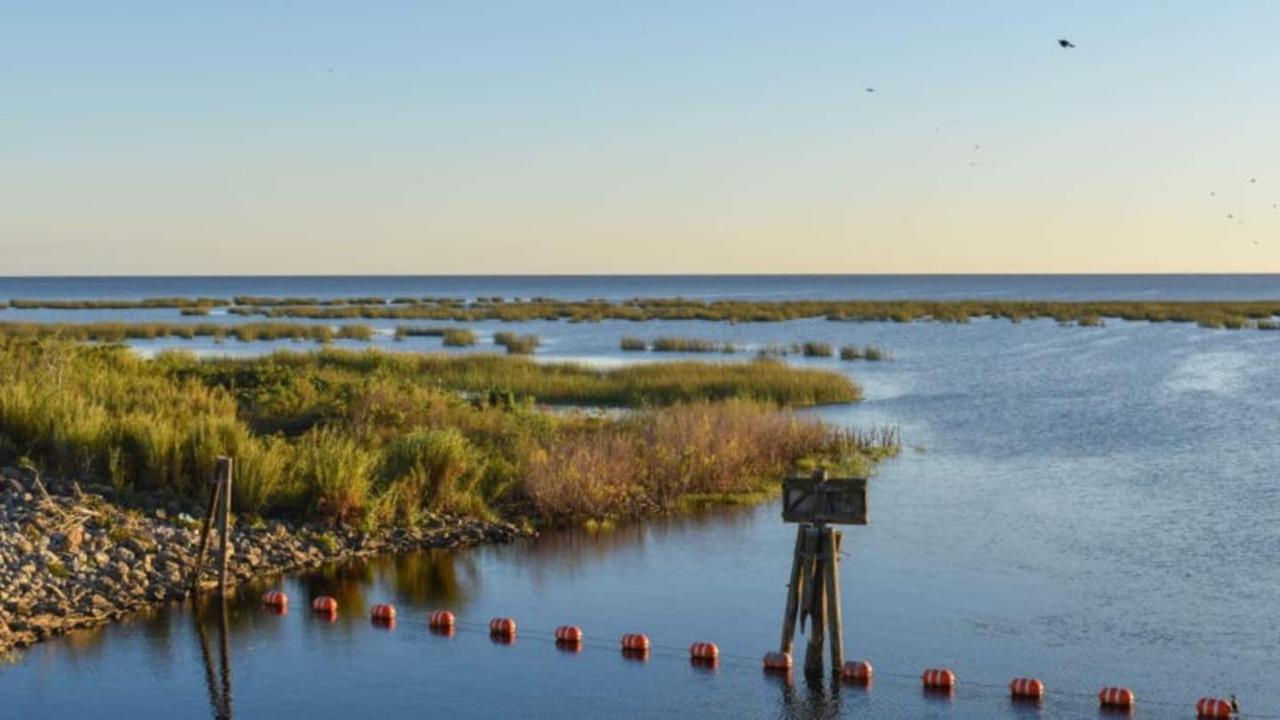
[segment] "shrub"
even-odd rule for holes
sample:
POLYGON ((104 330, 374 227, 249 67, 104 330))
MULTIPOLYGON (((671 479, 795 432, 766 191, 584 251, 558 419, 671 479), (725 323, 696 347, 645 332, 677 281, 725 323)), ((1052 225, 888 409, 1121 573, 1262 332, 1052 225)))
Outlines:
POLYGON ((474 333, 467 329, 457 329, 452 328, 445 330, 442 334, 444 346, 461 347, 473 346, 476 342, 476 337, 474 333))

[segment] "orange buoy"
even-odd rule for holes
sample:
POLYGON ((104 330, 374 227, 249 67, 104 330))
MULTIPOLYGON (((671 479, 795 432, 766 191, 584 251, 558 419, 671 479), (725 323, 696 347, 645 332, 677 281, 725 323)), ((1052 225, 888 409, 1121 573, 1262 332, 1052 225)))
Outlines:
POLYGON ((513 638, 516 634, 516 623, 514 619, 503 617, 491 619, 489 626, 491 635, 506 638, 513 638))
POLYGON ((580 627, 569 625, 563 625, 556 628, 554 633, 556 642, 560 643, 577 644, 583 642, 583 633, 580 627))
POLYGON ((922 675, 922 684, 926 689, 949 690, 953 689, 956 683, 955 675, 949 670, 945 669, 926 669, 922 675))
POLYGON ((1010 683, 1009 687, 1011 696, 1016 699, 1041 699, 1044 694, 1044 685, 1040 680, 1033 678, 1014 678, 1010 683))
POLYGON ((273 607, 280 607, 287 606, 288 602, 288 596, 282 591, 274 590, 266 593, 263 597, 263 603, 268 606, 273 607))
POLYGON ((1131 689, 1120 687, 1106 687, 1101 690, 1098 695, 1100 704, 1104 706, 1122 708, 1128 708, 1133 706, 1135 702, 1135 696, 1131 689))
POLYGON ((792 669, 792 657, 790 653, 776 652, 768 652, 764 655, 763 662, 765 670, 783 671, 792 669))
POLYGON ((386 604, 375 604, 371 610, 371 619, 384 622, 393 621, 396 616, 396 610, 392 605, 386 604))
POLYGON ((338 604, 335 598, 328 596, 319 596, 313 600, 312 607, 314 612, 323 613, 336 613, 338 610, 338 604))
POLYGON ((841 669, 841 678, 846 681, 861 684, 866 684, 871 682, 873 677, 873 666, 867 661, 849 661, 844 663, 841 669))
POLYGON ((695 642, 690 647, 690 654, 692 659, 699 660, 717 660, 719 657, 719 649, 714 643, 704 642, 695 642))
POLYGON ((430 613, 428 621, 429 627, 438 629, 447 628, 452 628, 456 623, 456 619, 452 612, 445 610, 438 610, 430 613))
POLYGON ((621 647, 623 651, 643 652, 648 651, 650 647, 650 642, 648 637, 643 634, 624 634, 621 638, 621 647))
POLYGON ((1196 704, 1197 717, 1202 718, 1230 718, 1234 711, 1233 705, 1231 701, 1215 698, 1200 698, 1196 704))

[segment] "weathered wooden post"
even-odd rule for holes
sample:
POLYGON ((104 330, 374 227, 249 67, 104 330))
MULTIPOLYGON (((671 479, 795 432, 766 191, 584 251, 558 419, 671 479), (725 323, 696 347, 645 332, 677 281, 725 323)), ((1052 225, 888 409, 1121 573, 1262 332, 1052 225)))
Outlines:
POLYGON ((190 585, 192 595, 198 593, 201 575, 211 533, 216 521, 221 491, 221 479, 216 469, 211 481, 211 490, 205 516, 202 526, 200 542, 195 560, 195 566, 190 585))
POLYGON ((222 496, 223 504, 221 522, 221 555, 219 575, 219 592, 225 596, 227 585, 226 581, 230 550, 230 518, 232 510, 232 481, 233 473, 232 458, 224 456, 217 458, 217 473, 222 490, 222 496))
POLYGON ((805 674, 818 675, 822 673, 824 643, 829 640, 833 671, 839 674, 843 661, 843 631, 838 569, 842 535, 826 525, 831 524, 867 524, 866 478, 829 479, 825 471, 816 471, 810 478, 785 478, 783 486, 783 521, 799 523, 780 645, 781 652, 792 653, 797 610, 800 615, 802 631, 806 616, 811 620, 805 659, 805 674))

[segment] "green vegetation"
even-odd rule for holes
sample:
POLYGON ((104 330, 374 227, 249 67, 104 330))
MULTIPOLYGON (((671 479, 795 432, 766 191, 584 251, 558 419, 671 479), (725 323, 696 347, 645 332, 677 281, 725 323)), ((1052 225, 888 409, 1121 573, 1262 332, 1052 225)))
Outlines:
POLYGON ((477 339, 475 333, 467 329, 459 329, 451 328, 446 330, 442 335, 443 341, 443 345, 453 347, 464 347, 475 346, 477 339))
POLYGON ((226 300, 213 298, 188 298, 167 297, 136 300, 59 300, 13 299, 8 302, 13 309, 97 310, 160 309, 169 308, 186 308, 224 306, 231 304, 226 300))
POLYGON ((824 342, 805 342, 800 346, 800 350, 803 355, 807 357, 832 357, 834 354, 834 350, 831 344, 824 342))
POLYGON ((861 360, 874 361, 879 361, 892 359, 891 354, 887 350, 877 345, 869 344, 859 348, 858 346, 848 345, 841 347, 840 352, 840 359, 847 361, 861 360))
POLYGON ((982 317, 1004 318, 1015 322, 1040 318, 1090 325, 1112 318, 1134 321, 1169 322, 1196 322, 1211 327, 1223 327, 1228 319, 1271 320, 1280 313, 1280 300, 1254 301, 1091 301, 1083 302, 1000 300, 965 300, 947 301, 879 300, 706 301, 676 298, 652 298, 613 302, 601 300, 560 300, 537 298, 524 301, 494 302, 490 299, 467 303, 453 298, 445 302, 429 299, 410 305, 355 305, 320 307, 282 303, 253 305, 235 308, 239 312, 277 317, 334 318, 409 318, 472 321, 496 319, 506 321, 561 320, 588 322, 610 319, 633 320, 696 320, 742 322, 770 322, 823 317, 835 321, 918 321, 963 322, 982 317))
POLYGON ((649 343, 645 339, 629 336, 624 336, 621 340, 620 346, 622 351, 636 351, 643 352, 649 350, 649 343))
POLYGON ((505 346, 508 354, 519 354, 523 355, 532 354, 540 344, 540 340, 537 335, 527 334, 523 335, 507 332, 497 332, 493 339, 495 345, 505 346))
POLYGON ((189 339, 208 337, 219 341, 229 338, 244 342, 284 340, 309 341, 328 343, 336 338, 369 341, 373 336, 373 329, 366 325, 341 325, 336 332, 330 326, 280 322, 230 324, 226 325, 207 323, 188 325, 160 323, 122 323, 104 322, 76 324, 0 323, 0 337, 17 338, 54 338, 84 342, 120 343, 130 340, 149 340, 166 338, 189 339))
POLYGON ((425 319, 470 322, 485 320, 598 322, 604 320, 695 320, 741 322, 770 322, 815 318, 837 321, 916 321, 963 322, 982 317, 1004 318, 1017 323, 1029 319, 1052 319, 1061 323, 1087 326, 1102 325, 1106 319, 1159 322, 1193 322, 1210 328, 1249 327, 1275 322, 1280 313, 1280 300, 1240 301, 1104 301, 966 300, 936 301, 908 300, 794 300, 784 301, 702 300, 679 298, 638 298, 625 301, 498 298, 400 297, 389 300, 377 297, 334 298, 237 296, 231 300, 210 298, 157 298, 138 300, 10 300, 15 309, 103 309, 228 307, 228 313, 279 318, 334 319, 425 319))
POLYGON ((837 390, 844 401, 857 398, 856 387, 837 374, 791 369, 776 363, 714 366, 683 363, 600 372, 572 365, 543 366, 526 359, 498 356, 418 356, 330 350, 310 354, 286 353, 251 359, 200 360, 187 353, 166 353, 149 361, 122 347, 0 338, 0 463, 29 457, 41 470, 87 481, 109 482, 123 493, 160 491, 201 502, 217 455, 236 457, 236 508, 242 513, 313 517, 352 527, 416 523, 426 509, 508 514, 557 521, 596 517, 632 517, 678 509, 683 495, 752 492, 793 467, 822 466, 865 469, 898 446, 843 432, 771 404, 737 398, 787 398, 796 405, 837 390), (610 419, 579 413, 551 413, 535 405, 566 397, 589 402, 599 399, 626 400, 645 409, 610 419))
MULTIPOLYGON (((692 362, 647 363, 602 370, 571 363, 540 363, 527 358, 480 354, 462 355, 389 353, 329 349, 311 353, 280 352, 270 356, 271 365, 297 373, 349 373, 395 377, 472 395, 509 394, 519 402, 532 401, 555 404, 617 407, 667 405, 676 403, 736 399, 792 406, 806 406, 852 402, 861 398, 861 389, 841 373, 815 369, 794 368, 773 360, 715 364, 692 362)), ((234 374, 262 363, 259 359, 209 358, 200 367, 234 374)))
POLYGON ((711 352, 733 353, 737 351, 736 347, 731 344, 702 338, 678 337, 664 336, 655 339, 652 344, 653 351, 658 352, 713 353, 711 352))

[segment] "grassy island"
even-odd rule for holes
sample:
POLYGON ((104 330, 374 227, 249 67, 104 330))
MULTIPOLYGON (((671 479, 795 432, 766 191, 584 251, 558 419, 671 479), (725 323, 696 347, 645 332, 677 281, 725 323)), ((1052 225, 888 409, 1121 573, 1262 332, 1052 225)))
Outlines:
POLYGON ((670 511, 690 497, 755 493, 790 469, 821 466, 864 473, 881 457, 898 451, 895 433, 862 435, 796 416, 789 407, 858 399, 858 388, 842 375, 762 361, 739 364, 668 363, 603 371, 570 364, 540 364, 518 356, 405 355, 334 350, 278 354, 250 359, 199 359, 181 351, 146 360, 124 347, 81 345, 51 338, 0 338, 0 462, 23 462, 79 482, 112 484, 119 492, 163 492, 194 502, 202 498, 215 456, 225 453, 237 458, 236 505, 241 513, 324 519, 332 523, 370 527, 415 523, 422 511, 443 509, 554 522, 593 518, 629 518, 670 511), (575 403, 633 408, 621 414, 546 409, 540 403, 575 403))

